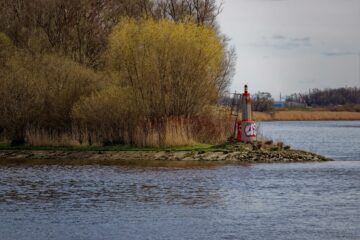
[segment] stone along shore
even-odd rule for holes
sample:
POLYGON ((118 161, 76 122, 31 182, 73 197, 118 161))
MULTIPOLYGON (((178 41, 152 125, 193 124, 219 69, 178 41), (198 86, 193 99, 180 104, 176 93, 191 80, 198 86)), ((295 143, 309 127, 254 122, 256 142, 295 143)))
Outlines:
POLYGON ((0 150, 0 161, 4 161, 8 162, 14 160, 49 160, 54 163, 58 162, 63 162, 69 160, 80 160, 84 163, 88 163, 106 161, 134 161, 138 160, 177 161, 198 161, 254 163, 283 163, 306 162, 313 162, 326 161, 331 160, 322 156, 312 153, 299 150, 293 150, 285 147, 274 145, 267 145, 254 143, 252 144, 237 144, 225 145, 213 148, 181 151, 182 150, 151 150, 117 151, 95 151, 87 150, 79 151, 53 150, 0 150))

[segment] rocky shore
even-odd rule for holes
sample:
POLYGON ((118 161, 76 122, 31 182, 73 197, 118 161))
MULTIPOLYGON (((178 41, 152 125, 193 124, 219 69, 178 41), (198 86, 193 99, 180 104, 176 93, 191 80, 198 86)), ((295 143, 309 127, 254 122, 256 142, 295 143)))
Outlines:
POLYGON ((48 160, 55 161, 80 160, 85 163, 89 163, 103 161, 127 161, 146 160, 169 161, 197 161, 220 162, 261 163, 283 163, 306 162, 313 162, 326 161, 331 160, 319 155, 299 150, 285 149, 285 148, 272 145, 268 146, 261 146, 254 144, 238 144, 233 145, 226 145, 220 148, 201 150, 175 151, 170 150, 156 151, 75 151, 53 150, 0 150, 0 161, 25 160, 48 160))

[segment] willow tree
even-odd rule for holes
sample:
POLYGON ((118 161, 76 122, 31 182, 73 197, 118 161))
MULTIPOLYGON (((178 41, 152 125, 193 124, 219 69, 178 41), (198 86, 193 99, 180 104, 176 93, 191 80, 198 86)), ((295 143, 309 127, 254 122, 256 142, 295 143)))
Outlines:
POLYGON ((190 116, 196 114, 206 105, 213 103, 218 97, 216 78, 221 68, 221 63, 225 55, 221 40, 211 28, 190 23, 176 23, 172 21, 164 20, 157 21, 151 20, 136 21, 126 18, 121 21, 114 29, 110 37, 107 62, 110 69, 120 75, 124 85, 131 87, 137 103, 141 106, 145 106, 148 116, 160 117, 165 116, 190 116))
MULTIPOLYGON (((25 143, 27 134, 30 129, 40 130, 44 130, 51 134, 58 134, 71 131, 71 115, 72 106, 83 96, 87 96, 96 89, 101 79, 101 77, 93 71, 82 66, 64 57, 48 55, 32 55, 24 51, 16 49, 9 53, 3 65, 0 61, 0 133, 4 130, 7 139, 11 141, 14 145, 25 143)), ((4 45, 3 42, 0 37, 0 46, 4 45)), ((0 50, 0 60, 2 55, 0 50)))
POLYGON ((90 67, 101 68, 102 64, 99 57, 106 48, 106 41, 111 30, 121 17, 131 17, 139 19, 143 17, 148 17, 156 19, 170 19, 174 21, 182 21, 190 18, 198 24, 215 25, 216 18, 221 9, 214 0, 101 0, 0 0, 0 32, 6 33, 11 39, 17 47, 37 51, 51 53, 55 51, 73 59, 77 62, 84 64, 90 67))
POLYGON ((1 67, 3 67, 4 66, 7 60, 11 55, 14 49, 14 46, 10 38, 5 34, 1 32, 0 31, 0 74, 2 70, 1 67))
POLYGON ((202 111, 204 107, 217 101, 219 93, 217 86, 217 78, 222 68, 222 64, 225 57, 225 52, 222 41, 214 30, 210 27, 189 22, 181 22, 177 23, 169 20, 142 20, 138 21, 124 17, 114 29, 110 37, 107 55, 107 63, 111 71, 117 73, 121 79, 121 84, 131 89, 135 108, 141 108, 146 118, 157 123, 159 130, 160 143, 164 134, 163 123, 167 118, 176 117, 191 117, 202 111))

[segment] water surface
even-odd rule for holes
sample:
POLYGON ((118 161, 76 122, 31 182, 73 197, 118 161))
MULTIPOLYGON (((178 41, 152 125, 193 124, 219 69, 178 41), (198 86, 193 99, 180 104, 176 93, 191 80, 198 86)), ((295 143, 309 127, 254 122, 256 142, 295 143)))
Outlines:
POLYGON ((282 121, 277 122, 263 122, 259 124, 261 134, 271 139, 278 141, 282 141, 296 148, 318 153, 336 160, 360 160, 360 121, 282 121))
POLYGON ((317 123, 287 122, 285 123, 267 123, 262 125, 264 133, 275 134, 293 146, 309 148, 344 161, 298 164, 225 165, 192 162, 186 163, 142 162, 101 165, 63 164, 53 164, 19 162, 15 164, 0 161, 0 240, 24 240, 31 239, 44 240, 147 239, 242 239, 251 240, 278 239, 308 239, 312 240, 360 239, 360 162, 358 156, 358 122, 335 122, 317 123), (345 137, 340 145, 329 139, 345 129, 349 129, 350 143, 346 145, 345 137), (308 130, 315 134, 317 140, 305 139, 308 130), (317 146, 321 141, 326 141, 323 145, 317 146))

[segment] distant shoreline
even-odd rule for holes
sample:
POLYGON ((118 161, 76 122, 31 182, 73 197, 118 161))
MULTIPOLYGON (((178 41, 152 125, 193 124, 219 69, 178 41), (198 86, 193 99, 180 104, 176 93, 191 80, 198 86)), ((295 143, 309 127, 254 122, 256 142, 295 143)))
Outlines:
POLYGON ((257 121, 328 121, 343 121, 360 120, 360 112, 345 112, 323 111, 312 111, 282 111, 268 112, 270 113, 264 112, 254 112, 254 119, 257 121))

